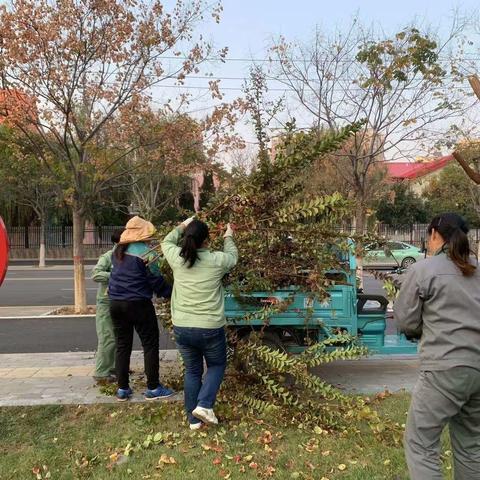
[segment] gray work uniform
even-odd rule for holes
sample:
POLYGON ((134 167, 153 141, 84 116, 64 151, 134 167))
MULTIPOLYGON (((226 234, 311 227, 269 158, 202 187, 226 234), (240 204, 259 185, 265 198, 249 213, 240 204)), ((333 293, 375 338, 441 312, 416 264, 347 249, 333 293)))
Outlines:
POLYGON ((404 441, 408 467, 411 480, 442 480, 440 457, 440 437, 444 428, 448 423, 454 458, 455 480, 480 480, 480 268, 470 277, 463 276, 461 272, 444 252, 410 266, 394 306, 395 318, 401 331, 409 337, 419 338, 419 351, 421 363, 420 376, 412 394, 404 441))

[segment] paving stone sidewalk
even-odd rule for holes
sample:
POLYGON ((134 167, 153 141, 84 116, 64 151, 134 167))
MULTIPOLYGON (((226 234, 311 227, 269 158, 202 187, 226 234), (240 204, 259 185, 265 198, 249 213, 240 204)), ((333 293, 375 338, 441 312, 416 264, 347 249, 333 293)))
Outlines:
MULTIPOLYGON (((65 353, 9 354, 0 354, 0 380, 3 386, 0 401, 0 406, 38 405, 55 404, 87 404, 116 402, 115 397, 102 394, 92 378, 94 373, 94 352, 69 352, 65 353)), ((161 367, 161 372, 171 366, 177 360, 177 352, 173 350, 160 351, 161 367)), ((143 357, 142 352, 132 352, 131 368, 137 372, 143 372, 143 357)), ((131 401, 144 401, 142 392, 136 391, 131 401)), ((180 399, 174 396, 173 400, 180 399)))
MULTIPOLYGON (((3 385, 0 406, 40 405, 53 404, 90 404, 115 402, 115 398, 102 394, 92 378, 94 371, 94 352, 69 352, 63 353, 13 354, 0 354, 0 379, 3 385)), ((411 391, 416 381, 419 363, 416 357, 374 357, 355 361, 334 362, 314 370, 322 379, 346 391, 365 394, 369 394, 388 390, 392 392, 403 390, 411 391)), ((177 361, 177 350, 162 350, 160 354, 161 374, 171 369, 177 361)), ((131 368, 137 372, 143 372, 143 352, 132 352, 131 368)), ((137 402, 144 401, 142 391, 136 391, 132 400, 137 402)), ((180 393, 171 400, 181 400, 180 393)))

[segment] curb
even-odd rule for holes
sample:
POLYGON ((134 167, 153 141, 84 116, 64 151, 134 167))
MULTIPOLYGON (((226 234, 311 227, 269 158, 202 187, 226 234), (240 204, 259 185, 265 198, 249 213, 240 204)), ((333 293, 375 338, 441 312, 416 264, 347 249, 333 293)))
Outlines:
POLYGON ((48 313, 40 315, 22 316, 6 316, 0 317, 0 322, 3 320, 32 320, 41 319, 45 320, 46 319, 56 319, 63 320, 75 318, 95 318, 95 314, 82 314, 74 315, 76 314, 62 315, 51 315, 48 313))

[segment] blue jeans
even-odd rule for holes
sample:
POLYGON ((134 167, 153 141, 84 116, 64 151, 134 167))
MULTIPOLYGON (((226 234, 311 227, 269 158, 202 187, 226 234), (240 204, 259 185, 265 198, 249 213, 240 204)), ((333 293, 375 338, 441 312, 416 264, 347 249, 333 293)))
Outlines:
POLYGON ((184 387, 185 407, 190 424, 200 422, 191 413, 197 406, 210 409, 214 406, 217 394, 223 379, 227 361, 225 328, 211 329, 180 327, 174 327, 174 333, 176 342, 184 363, 185 369, 184 387), (204 367, 204 358, 207 366, 207 371, 202 383, 204 367))

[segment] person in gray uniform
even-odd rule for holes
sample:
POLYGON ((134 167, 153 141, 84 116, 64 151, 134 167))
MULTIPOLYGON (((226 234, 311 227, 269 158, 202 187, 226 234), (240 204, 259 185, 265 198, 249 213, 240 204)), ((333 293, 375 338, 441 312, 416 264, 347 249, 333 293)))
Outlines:
POLYGON ((480 271, 477 260, 472 257, 468 237, 469 228, 464 219, 455 213, 446 213, 434 217, 428 228, 428 249, 431 256, 411 266, 407 273, 394 306, 395 318, 400 330, 409 338, 419 339, 420 375, 412 394, 412 398, 407 420, 404 443, 408 468, 411 480, 442 480, 440 456, 440 440, 443 429, 448 424, 454 460, 455 480, 480 480, 480 271))

